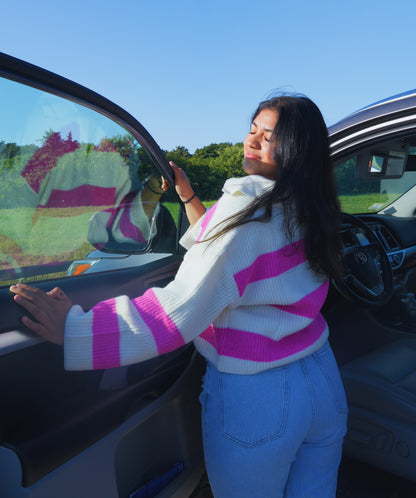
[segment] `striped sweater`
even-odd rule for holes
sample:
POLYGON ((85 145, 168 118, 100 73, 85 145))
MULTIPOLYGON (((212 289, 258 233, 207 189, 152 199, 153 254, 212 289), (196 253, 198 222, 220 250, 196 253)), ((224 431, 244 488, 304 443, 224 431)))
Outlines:
POLYGON ((241 374, 252 374, 291 362, 318 350, 328 339, 328 329, 320 311, 327 295, 328 283, 311 270, 308 264, 301 235, 297 233, 295 240, 287 240, 283 228, 283 214, 280 206, 276 204, 270 223, 252 222, 232 230, 214 241, 203 241, 218 230, 218 224, 245 207, 258 195, 273 185, 272 181, 255 175, 229 180, 225 183, 222 198, 184 235, 181 242, 188 250, 173 282, 163 288, 151 288, 141 296, 131 300, 125 295, 99 303, 86 313, 77 305, 70 310, 66 321, 64 345, 66 369, 102 369, 138 362, 166 353, 192 341, 199 352, 222 372, 241 374))

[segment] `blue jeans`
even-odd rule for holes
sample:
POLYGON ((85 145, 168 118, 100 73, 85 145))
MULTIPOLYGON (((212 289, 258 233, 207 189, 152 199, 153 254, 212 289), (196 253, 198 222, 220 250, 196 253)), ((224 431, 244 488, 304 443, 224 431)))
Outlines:
POLYGON ((271 498, 275 497, 312 498, 327 498, 336 496, 337 473, 341 457, 343 439, 346 431, 347 407, 344 391, 336 362, 328 342, 318 351, 298 361, 253 375, 240 375, 220 373, 212 364, 208 364, 201 395, 204 450, 208 476, 215 498, 271 498))

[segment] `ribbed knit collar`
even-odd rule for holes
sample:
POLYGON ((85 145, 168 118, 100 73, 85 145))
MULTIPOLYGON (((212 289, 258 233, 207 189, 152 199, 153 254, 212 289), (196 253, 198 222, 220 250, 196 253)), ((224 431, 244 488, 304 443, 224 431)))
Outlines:
POLYGON ((234 178, 228 179, 225 183, 223 187, 223 193, 230 195, 245 195, 254 198, 264 193, 265 189, 272 188, 275 182, 259 175, 249 175, 244 177, 238 178, 234 178))

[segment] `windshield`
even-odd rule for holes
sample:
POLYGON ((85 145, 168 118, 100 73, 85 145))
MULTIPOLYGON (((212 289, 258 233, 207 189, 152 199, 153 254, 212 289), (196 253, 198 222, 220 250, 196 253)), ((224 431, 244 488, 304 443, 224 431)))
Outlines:
POLYGON ((350 214, 379 213, 403 217, 416 215, 416 136, 411 136, 378 143, 359 151, 354 155, 336 165, 335 173, 338 193, 342 211, 350 214))

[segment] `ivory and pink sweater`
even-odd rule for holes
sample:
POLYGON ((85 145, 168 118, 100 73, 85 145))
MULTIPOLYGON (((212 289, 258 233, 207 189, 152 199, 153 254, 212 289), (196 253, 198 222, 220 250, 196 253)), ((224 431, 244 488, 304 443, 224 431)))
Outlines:
POLYGON ((256 175, 228 180, 224 185, 222 198, 182 237, 181 242, 188 250, 174 280, 164 288, 149 289, 142 296, 132 299, 122 296, 99 303, 86 313, 77 305, 71 309, 66 320, 64 346, 66 368, 71 370, 110 368, 142 361, 171 351, 193 341, 197 350, 220 371, 238 374, 254 374, 263 370, 283 365, 312 353, 321 347, 328 339, 328 328, 320 310, 327 295, 328 281, 314 273, 308 265, 301 233, 297 233, 296 240, 288 241, 284 233, 282 209, 276 204, 272 219, 269 223, 252 222, 232 230, 213 242, 203 242, 206 236, 215 232, 218 223, 247 206, 257 195, 273 185, 272 181, 256 175))

